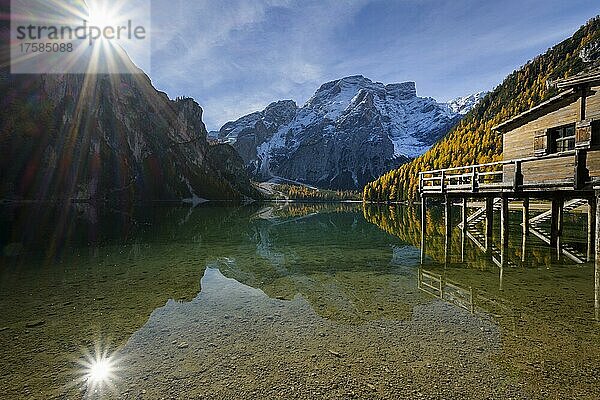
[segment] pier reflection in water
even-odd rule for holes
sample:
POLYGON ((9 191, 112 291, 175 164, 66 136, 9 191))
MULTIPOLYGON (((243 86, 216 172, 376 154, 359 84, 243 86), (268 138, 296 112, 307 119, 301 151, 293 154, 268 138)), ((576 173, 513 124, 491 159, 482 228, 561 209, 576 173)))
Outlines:
POLYGON ((476 208, 471 209, 474 223, 461 224, 464 219, 463 215, 453 220, 451 235, 446 234, 443 206, 430 208, 425 216, 426 233, 415 232, 415 226, 420 226, 418 211, 405 208, 379 207, 364 210, 366 217, 402 239, 420 245, 419 241, 425 240, 417 286, 421 291, 478 315, 491 315, 502 327, 504 351, 501 360, 515 373, 523 377, 538 394, 550 387, 564 387, 558 393, 547 397, 566 398, 595 398, 597 392, 597 375, 600 370, 600 352, 597 345, 600 333, 599 317, 600 313, 600 285, 598 265, 585 261, 589 241, 585 209, 565 213, 562 240, 556 248, 550 247, 544 233, 546 226, 543 221, 537 226, 532 223, 530 235, 523 234, 521 210, 509 212, 511 230, 507 247, 501 246, 500 224, 494 224, 492 237, 488 239, 482 231, 486 224, 476 208))

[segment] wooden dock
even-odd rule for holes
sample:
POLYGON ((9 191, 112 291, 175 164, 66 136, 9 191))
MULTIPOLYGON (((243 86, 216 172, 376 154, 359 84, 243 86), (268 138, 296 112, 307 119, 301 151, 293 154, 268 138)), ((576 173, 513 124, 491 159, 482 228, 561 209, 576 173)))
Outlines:
POLYGON ((519 201, 522 206, 522 221, 523 233, 526 237, 532 230, 532 225, 542 220, 551 222, 548 235, 536 228, 532 232, 537 236, 548 236, 548 243, 562 254, 563 248, 561 241, 564 214, 575 206, 580 207, 587 204, 588 214, 587 230, 588 240, 587 260, 600 259, 600 242, 597 233, 600 228, 600 213, 596 212, 600 203, 600 69, 568 79, 557 82, 556 87, 562 90, 558 95, 535 107, 493 128, 503 135, 503 161, 485 164, 455 167, 421 172, 419 176, 419 193, 421 197, 422 254, 424 258, 426 211, 429 198, 440 198, 444 201, 445 231, 448 239, 452 233, 452 211, 454 202, 462 205, 462 217, 460 226, 465 229, 470 221, 477 219, 480 223, 485 218, 485 243, 489 242, 493 234, 494 209, 499 210, 501 248, 507 247, 509 234, 508 202, 519 201), (533 199, 545 200, 551 203, 550 211, 531 220, 529 203, 533 199), (486 206, 471 216, 467 215, 467 202, 472 199, 484 200, 486 206))

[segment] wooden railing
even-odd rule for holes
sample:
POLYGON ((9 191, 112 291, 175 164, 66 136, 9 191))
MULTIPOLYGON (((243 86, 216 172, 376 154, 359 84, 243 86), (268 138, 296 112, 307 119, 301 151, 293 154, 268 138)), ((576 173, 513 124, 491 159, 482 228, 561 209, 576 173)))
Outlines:
POLYGON ((523 175, 528 166, 548 160, 555 160, 562 158, 574 160, 576 167, 578 158, 575 150, 567 152, 539 157, 534 157, 483 164, 419 172, 419 193, 428 193, 469 192, 475 193, 481 191, 504 191, 509 190, 516 191, 532 187, 573 185, 584 177, 578 176, 580 168, 568 169, 574 171, 574 175, 561 179, 544 182, 542 177, 537 182, 533 172, 528 176, 523 175))

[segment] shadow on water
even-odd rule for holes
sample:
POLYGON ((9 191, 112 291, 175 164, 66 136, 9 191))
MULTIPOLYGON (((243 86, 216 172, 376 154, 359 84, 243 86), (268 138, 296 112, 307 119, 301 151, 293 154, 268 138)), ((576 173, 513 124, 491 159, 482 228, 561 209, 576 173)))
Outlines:
MULTIPOLYGON (((117 387, 97 395, 122 398, 148 396, 236 398, 285 397, 377 397, 412 396, 480 398, 498 397, 543 398, 558 396, 596 398, 599 367, 594 271, 591 264, 576 265, 567 257, 557 257, 540 239, 531 235, 525 245, 515 229, 505 258, 511 261, 501 268, 458 228, 446 245, 442 211, 432 206, 427 216, 427 257, 424 265, 419 265, 420 225, 418 212, 409 207, 380 207, 349 204, 277 204, 236 207, 135 207, 125 210, 79 206, 3 206, 0 213, 0 306, 2 310, 0 359, 0 391, 12 397, 43 398, 79 397, 90 395, 87 385, 73 382, 83 350, 102 342, 123 356, 124 371, 117 387)), ((586 218, 573 214, 568 221, 565 240, 584 253, 585 234, 576 228, 586 218)))

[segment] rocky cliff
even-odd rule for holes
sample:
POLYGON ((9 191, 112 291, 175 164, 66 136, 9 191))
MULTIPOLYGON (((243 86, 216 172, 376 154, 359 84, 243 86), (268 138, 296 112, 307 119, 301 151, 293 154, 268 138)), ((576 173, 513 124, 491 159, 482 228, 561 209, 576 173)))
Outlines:
MULTIPOLYGON (((118 201, 204 199, 240 200, 260 196, 251 184, 242 161, 231 147, 221 144, 216 149, 209 145, 202 117, 203 110, 194 100, 186 98, 171 100, 153 87, 150 79, 126 59, 129 70, 135 74, 111 75, 11 75, 6 67, 0 68, 0 199, 33 200, 113 200, 118 201)), ((2 43, 8 43, 6 23, 1 25, 2 43)), ((2 58, 6 61, 7 54, 3 45, 2 58)))

